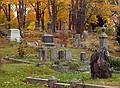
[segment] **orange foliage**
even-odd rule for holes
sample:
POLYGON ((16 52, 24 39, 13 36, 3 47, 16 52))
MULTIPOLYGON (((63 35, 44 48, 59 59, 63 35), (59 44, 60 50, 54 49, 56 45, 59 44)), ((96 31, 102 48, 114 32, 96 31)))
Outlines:
POLYGON ((69 38, 68 33, 67 33, 63 30, 61 30, 58 36, 59 42, 60 44, 64 44, 66 47, 69 41, 69 38))

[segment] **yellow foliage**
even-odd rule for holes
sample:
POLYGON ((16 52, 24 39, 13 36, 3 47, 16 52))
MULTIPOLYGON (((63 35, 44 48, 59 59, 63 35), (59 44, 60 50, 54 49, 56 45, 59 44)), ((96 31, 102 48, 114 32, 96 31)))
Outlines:
MULTIPOLYGON (((116 11, 120 10, 120 6, 112 5, 108 3, 107 4, 107 0, 103 0, 102 1, 102 3, 98 2, 101 1, 101 0, 100 0, 90 0, 90 5, 94 7, 93 8, 95 7, 94 11, 95 10, 93 14, 94 14, 90 19, 91 22, 98 22, 96 16, 98 14, 102 15, 103 19, 108 20, 110 17, 112 13, 112 11, 116 11)), ((35 7, 35 3, 38 1, 42 2, 41 3, 41 5, 40 9, 44 10, 42 9, 46 8, 45 11, 45 15, 44 19, 45 17, 45 22, 49 21, 50 20, 48 11, 47 6, 48 0, 23 0, 27 7, 27 8, 31 9, 27 12, 29 13, 26 15, 27 20, 32 21, 30 22, 35 22, 36 18, 35 16, 35 12, 33 8, 30 3, 32 3, 35 7)), ((58 15, 57 20, 67 20, 68 22, 69 12, 69 5, 71 5, 71 0, 55 0, 57 1, 57 5, 61 4, 60 3, 62 4, 61 7, 58 7, 62 10, 58 11, 57 15, 57 17, 58 15)), ((8 4, 9 1, 11 1, 9 2, 13 4, 17 4, 20 2, 18 2, 19 0, 3 0, 2 3, 8 4)), ((108 22, 107 20, 107 25, 109 25, 109 26, 113 24, 113 22, 109 20, 108 22)), ((14 17, 14 11, 11 10, 11 15, 13 19, 14 17)), ((90 16, 91 12, 91 10, 88 10, 87 15, 88 16, 90 16)))
POLYGON ((29 19, 31 21, 35 21, 36 17, 35 19, 35 13, 34 15, 33 10, 29 10, 28 14, 27 15, 27 19, 29 19))
POLYGON ((107 24, 108 27, 112 27, 114 23, 112 20, 108 19, 106 24, 107 24))
POLYGON ((96 19, 96 15, 92 15, 94 16, 91 16, 91 21, 94 22, 98 22, 97 17, 96 19))
POLYGON ((34 30, 35 28, 35 22, 34 22, 30 23, 30 24, 27 28, 27 30, 34 30))

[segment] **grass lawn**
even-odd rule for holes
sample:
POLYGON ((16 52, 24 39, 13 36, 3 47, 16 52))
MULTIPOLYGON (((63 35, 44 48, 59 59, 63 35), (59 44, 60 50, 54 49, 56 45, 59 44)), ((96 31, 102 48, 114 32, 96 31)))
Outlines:
POLYGON ((53 76, 57 77, 60 81, 65 82, 69 82, 71 80, 82 79, 86 82, 84 83, 89 83, 98 84, 105 85, 120 86, 120 74, 113 74, 113 77, 109 79, 99 79, 93 80, 90 78, 90 74, 88 73, 63 73, 57 72, 51 69, 47 66, 41 67, 35 67, 34 65, 18 64, 5 64, 1 67, 0 76, 0 88, 46 88, 44 87, 40 87, 40 85, 33 85, 24 83, 23 80, 25 80, 25 77, 31 76, 33 77, 37 77, 48 78, 52 76, 53 76))
MULTIPOLYGON (((24 83, 23 80, 25 80, 25 78, 29 76, 34 77, 48 78, 52 76, 54 76, 60 80, 60 81, 64 82, 68 82, 72 80, 82 80, 80 79, 84 80, 85 83, 90 83, 94 84, 107 85, 116 86, 120 86, 120 74, 113 74, 112 78, 108 79, 99 79, 93 80, 90 78, 90 74, 88 73, 80 73, 76 72, 72 73, 63 73, 55 71, 51 69, 47 66, 41 67, 35 67, 34 65, 20 64, 4 64, 0 69, 1 69, 0 72, 0 88, 46 88, 39 85, 33 85, 24 83)), ((13 48, 12 44, 9 44, 0 48, 0 56, 4 56, 3 57, 7 55, 7 56, 16 55, 17 55, 17 47, 19 46, 17 46, 13 48)), ((72 49, 72 50, 74 57, 79 58, 79 55, 81 51, 85 51, 82 49, 72 49)), ((16 58, 19 59, 26 60, 34 62, 36 62, 39 60, 36 58, 30 57, 26 57, 24 58, 16 58)), ((29 48, 28 47, 26 51, 28 55, 29 54, 34 54, 38 53, 33 49, 29 48)), ((90 55, 90 52, 87 52, 89 58, 90 55)))

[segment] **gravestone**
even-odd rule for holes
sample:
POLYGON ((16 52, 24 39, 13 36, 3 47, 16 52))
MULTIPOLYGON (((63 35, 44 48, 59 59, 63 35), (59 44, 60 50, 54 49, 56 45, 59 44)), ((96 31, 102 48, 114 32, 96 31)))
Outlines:
POLYGON ((44 41, 44 45, 47 47, 51 47, 54 46, 54 36, 52 34, 52 24, 53 23, 49 22, 47 24, 47 33, 43 35, 42 40, 43 43, 44 41))
POLYGON ((86 30, 84 30, 82 36, 83 42, 81 43, 81 47, 84 48, 88 47, 87 46, 88 33, 88 31, 86 30))
POLYGON ((20 42, 21 38, 20 34, 20 30, 18 29, 9 29, 10 33, 10 41, 13 41, 20 42))
POLYGON ((58 51, 58 55, 59 61, 61 59, 65 59, 65 51, 61 50, 62 51, 58 51))
POLYGON ((73 58, 71 49, 67 49, 66 52, 66 59, 68 60, 72 60, 73 58))
POLYGON ((83 39, 83 41, 87 41, 88 37, 88 31, 86 30, 84 30, 82 35, 83 39))
POLYGON ((47 59, 47 51, 45 49, 41 48, 39 50, 39 60, 42 61, 46 61, 47 59))
POLYGON ((57 50, 53 49, 51 49, 51 61, 53 61, 53 62, 58 60, 58 55, 57 50))
POLYGON ((86 52, 81 52, 80 55, 80 59, 83 63, 86 59, 86 52))
POLYGON ((102 33, 101 33, 99 38, 100 40, 100 48, 105 47, 107 50, 108 48, 108 46, 107 41, 108 37, 106 33, 105 34, 105 29, 102 29, 102 33))
POLYGON ((80 46, 80 34, 76 34, 75 37, 73 44, 73 47, 77 47, 76 48, 80 46))

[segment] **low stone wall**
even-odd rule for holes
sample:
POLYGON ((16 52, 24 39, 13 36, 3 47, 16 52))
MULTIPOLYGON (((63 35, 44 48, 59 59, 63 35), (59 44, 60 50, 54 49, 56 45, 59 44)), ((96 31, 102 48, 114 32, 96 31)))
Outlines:
POLYGON ((33 84, 37 83, 42 84, 47 84, 48 83, 48 79, 44 79, 38 78, 27 77, 26 80, 27 82, 33 84))
POLYGON ((31 64, 36 64, 33 62, 25 61, 12 58, 3 58, 6 60, 11 61, 16 63, 20 63, 31 64))
POLYGON ((77 81, 72 81, 69 83, 64 83, 60 82, 54 77, 47 79, 37 78, 27 77, 26 79, 27 83, 32 83, 30 84, 38 83, 42 85, 45 84, 47 84, 49 88, 118 88, 120 87, 115 87, 105 86, 90 84, 86 84, 80 83, 77 81))

